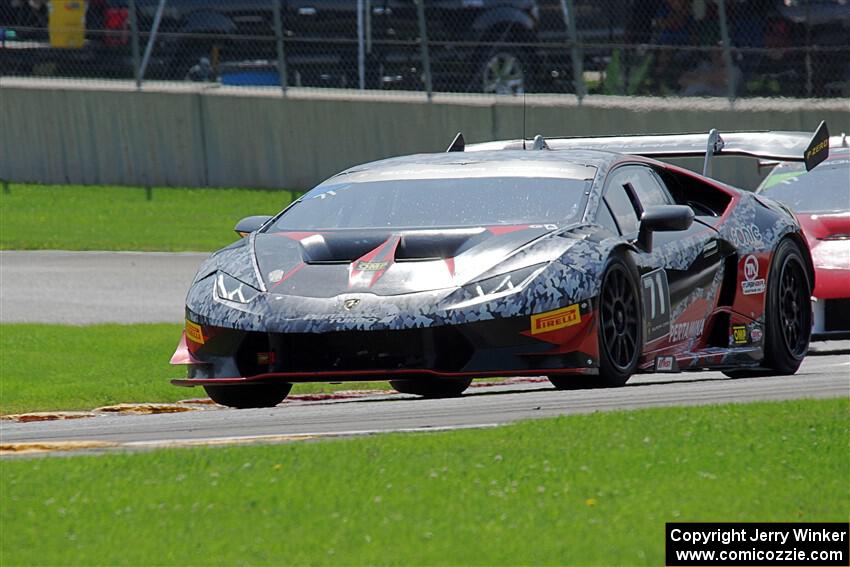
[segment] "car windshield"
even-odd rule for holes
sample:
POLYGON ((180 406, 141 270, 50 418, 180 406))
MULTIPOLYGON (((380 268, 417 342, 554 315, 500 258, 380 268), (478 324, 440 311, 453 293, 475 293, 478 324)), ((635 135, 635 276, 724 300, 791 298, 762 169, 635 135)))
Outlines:
POLYGON ((782 202, 798 213, 806 213, 850 210, 850 156, 824 162, 808 173, 801 165, 784 164, 776 167, 762 184, 759 190, 760 194, 782 202))
POLYGON ((504 177, 472 177, 466 178, 414 179, 325 184, 316 187, 279 217, 271 227, 270 231, 389 228, 464 227, 503 224, 565 224, 581 218, 590 186, 590 180, 555 178, 504 177))

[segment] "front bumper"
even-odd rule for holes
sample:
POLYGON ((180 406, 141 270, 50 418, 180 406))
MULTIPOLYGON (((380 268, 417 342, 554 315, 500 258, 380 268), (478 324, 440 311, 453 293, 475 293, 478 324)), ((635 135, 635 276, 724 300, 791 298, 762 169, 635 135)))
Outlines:
POLYGON ((813 310, 812 340, 834 340, 850 338, 850 298, 827 299, 813 298, 812 306, 813 310))
POLYGON ((240 384, 250 382, 302 382, 386 380, 396 378, 446 378, 595 373, 598 367, 596 319, 590 302, 584 302, 584 309, 577 305, 538 315, 495 319, 464 324, 393 330, 347 330, 328 332, 275 332, 249 331, 187 322, 187 330, 172 360, 172 364, 187 365, 188 378, 172 380, 173 384, 181 386, 240 384), (570 318, 558 318, 560 313, 571 308, 577 315, 570 318), (537 325, 543 319, 548 326, 537 325))

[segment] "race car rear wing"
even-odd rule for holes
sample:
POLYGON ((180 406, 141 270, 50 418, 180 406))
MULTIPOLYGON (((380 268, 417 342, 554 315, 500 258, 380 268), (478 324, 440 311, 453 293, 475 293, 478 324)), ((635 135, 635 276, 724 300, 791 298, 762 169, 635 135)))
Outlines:
POLYGON ((719 133, 715 128, 706 133, 581 137, 560 137, 543 139, 540 135, 531 141, 517 140, 487 142, 466 146, 460 133, 447 151, 480 151, 506 149, 591 149, 638 155, 655 158, 704 157, 703 175, 711 177, 711 162, 713 157, 730 155, 745 156, 766 160, 804 162, 808 172, 828 157, 829 149, 829 134, 826 122, 822 121, 813 135, 805 132, 765 131, 719 133))

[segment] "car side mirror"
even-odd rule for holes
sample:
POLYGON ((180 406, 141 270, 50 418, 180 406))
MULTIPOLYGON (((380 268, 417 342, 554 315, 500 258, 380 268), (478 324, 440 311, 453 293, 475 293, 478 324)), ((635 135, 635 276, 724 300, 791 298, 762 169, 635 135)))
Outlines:
POLYGON ((694 218, 694 213, 690 206, 683 205, 665 205, 650 207, 645 210, 641 218, 637 244, 648 253, 652 251, 652 233, 656 231, 680 231, 687 230, 692 225, 694 218))
POLYGON ((262 215, 255 216, 251 216, 241 219, 236 225, 234 229, 237 234, 241 237, 244 237, 260 228, 273 217, 272 216, 262 215))

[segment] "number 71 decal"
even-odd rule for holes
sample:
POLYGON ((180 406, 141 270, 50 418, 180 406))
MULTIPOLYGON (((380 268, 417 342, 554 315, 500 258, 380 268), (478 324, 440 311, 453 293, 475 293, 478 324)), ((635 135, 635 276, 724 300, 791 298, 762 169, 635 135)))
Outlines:
POLYGON ((641 281, 643 301, 644 327, 645 341, 650 342, 658 339, 668 334, 670 329, 670 299, 668 283, 666 273, 663 269, 657 269, 642 276, 641 281))

